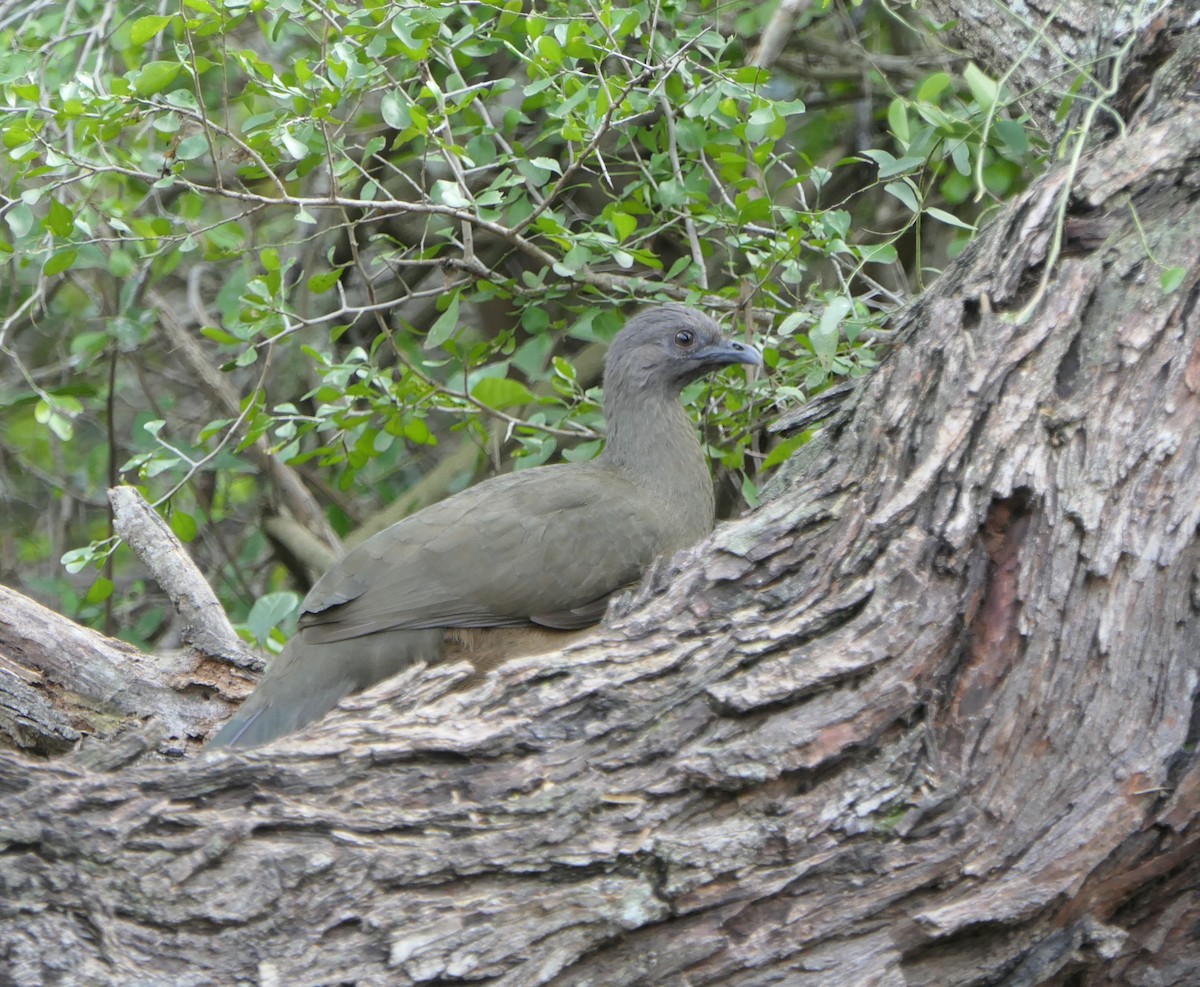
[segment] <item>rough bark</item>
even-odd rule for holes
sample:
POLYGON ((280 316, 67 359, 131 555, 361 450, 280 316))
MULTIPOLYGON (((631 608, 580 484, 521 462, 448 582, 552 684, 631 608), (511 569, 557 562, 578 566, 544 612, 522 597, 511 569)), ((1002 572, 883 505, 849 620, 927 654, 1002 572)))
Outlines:
POLYGON ((250 690, 244 679, 224 661, 217 661, 189 649, 168 654, 148 655, 131 646, 79 625, 0 584, 0 735, 13 747, 46 756, 73 748, 84 737, 109 738, 152 714, 164 724, 162 754, 179 756, 228 716, 234 705, 228 700, 241 698, 250 690))
POLYGON ((1159 35, 1183 28, 1194 13, 1194 2, 1175 0, 1024 0, 1020 3, 995 3, 990 0, 930 0, 921 11, 940 24, 950 25, 949 37, 964 49, 1015 98, 1044 136, 1053 142, 1078 125, 1094 99, 1110 100, 1116 113, 1127 117, 1146 96, 1146 88, 1155 71, 1171 50, 1170 40, 1159 35))
POLYGON ((1193 985, 1200 982, 1200 760, 1193 752, 1200 667, 1200 263, 1200 142, 1193 105, 1135 127, 1070 167, 1053 170, 1004 211, 931 290, 897 318, 894 352, 780 476, 763 507, 657 571, 601 632, 563 654, 518 662, 461 691, 462 667, 415 671, 350 701, 313 731, 263 750, 101 772, 90 766, 0 756, 0 981, 16 983, 159 984, 847 985, 1193 985), (1043 285, 1062 202, 1068 203, 1057 264, 1043 285), (1162 268, 1186 269, 1175 291, 1159 286, 1162 268))

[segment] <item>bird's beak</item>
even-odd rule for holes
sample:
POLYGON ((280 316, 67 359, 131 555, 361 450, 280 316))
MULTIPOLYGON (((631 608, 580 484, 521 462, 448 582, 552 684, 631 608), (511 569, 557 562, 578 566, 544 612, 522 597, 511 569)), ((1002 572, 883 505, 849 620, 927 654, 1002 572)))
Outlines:
POLYGON ((742 364, 759 367, 763 366, 763 359, 760 353, 752 347, 739 341, 725 340, 696 351, 691 357, 706 366, 720 366, 742 364))

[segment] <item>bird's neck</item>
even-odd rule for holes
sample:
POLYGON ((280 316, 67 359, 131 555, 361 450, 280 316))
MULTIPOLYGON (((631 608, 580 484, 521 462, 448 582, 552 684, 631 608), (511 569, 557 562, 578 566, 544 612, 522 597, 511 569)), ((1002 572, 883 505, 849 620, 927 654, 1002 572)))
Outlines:
POLYGON ((696 531, 688 545, 711 531, 715 509, 712 483, 704 453, 696 435, 696 428, 677 397, 661 392, 644 390, 633 394, 606 395, 605 407, 608 435, 601 461, 618 468, 637 484, 650 492, 668 510, 677 517, 696 518, 696 531))

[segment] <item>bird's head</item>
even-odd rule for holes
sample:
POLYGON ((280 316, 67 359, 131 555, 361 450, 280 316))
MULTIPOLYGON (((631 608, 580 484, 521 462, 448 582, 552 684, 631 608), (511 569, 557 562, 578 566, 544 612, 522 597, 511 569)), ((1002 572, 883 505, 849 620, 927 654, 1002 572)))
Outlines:
POLYGON ((643 311, 632 318, 615 338, 607 355, 604 378, 606 393, 612 390, 660 391, 675 396, 689 383, 706 374, 732 364, 762 365, 762 357, 752 346, 724 337, 718 324, 703 313, 679 304, 671 303, 643 311))

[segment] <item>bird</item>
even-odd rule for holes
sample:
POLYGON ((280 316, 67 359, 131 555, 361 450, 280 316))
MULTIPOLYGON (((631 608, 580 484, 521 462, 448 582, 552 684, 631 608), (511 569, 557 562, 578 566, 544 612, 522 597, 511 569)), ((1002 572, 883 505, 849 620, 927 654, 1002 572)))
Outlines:
POLYGON ((299 627, 234 716, 209 741, 208 748, 257 746, 291 733, 323 715, 343 697, 396 674, 417 661, 470 660, 479 673, 508 658, 551 650, 600 620, 610 598, 635 584, 655 559, 692 546, 711 532, 715 522, 714 492, 705 454, 680 397, 685 385, 730 365, 762 366, 762 357, 752 345, 726 338, 713 318, 683 304, 669 303, 646 309, 631 317, 608 348, 603 379, 603 410, 607 427, 605 447, 595 460, 543 466, 493 477, 404 518, 354 548, 317 581, 303 601, 299 627))

